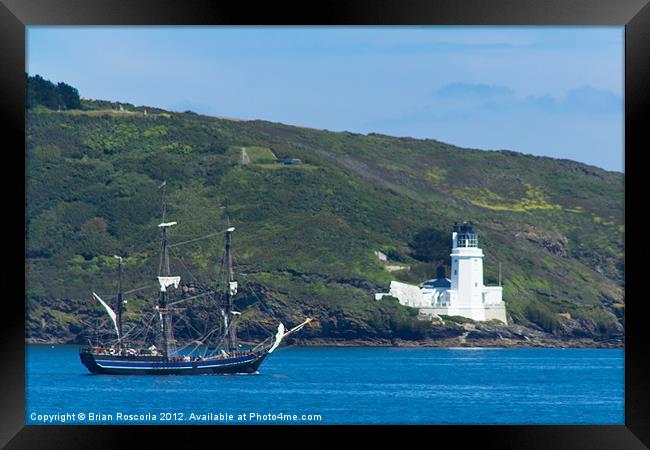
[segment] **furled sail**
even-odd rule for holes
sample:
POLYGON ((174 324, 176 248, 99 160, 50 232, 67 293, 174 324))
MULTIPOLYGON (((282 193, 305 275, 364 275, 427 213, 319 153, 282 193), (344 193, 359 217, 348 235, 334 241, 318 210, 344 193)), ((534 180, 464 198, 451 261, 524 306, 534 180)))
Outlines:
POLYGON ((176 276, 174 277, 158 277, 158 279, 161 287, 160 291, 165 292, 169 286, 173 285, 175 289, 179 287, 178 286, 180 282, 180 276, 176 276))
POLYGON ((173 226, 177 224, 177 222, 173 221, 175 222, 160 223, 157 227, 164 228, 173 226))
POLYGON ((268 353, 272 353, 279 345, 283 337, 284 337, 285 329, 284 325, 281 322, 278 327, 278 330, 275 336, 275 340, 272 346, 269 350, 268 353))
POLYGON ((306 325, 314 320, 313 318, 307 318, 306 320, 297 326, 285 333, 285 337, 286 336, 292 333, 296 332, 300 330, 306 325))
POLYGON ((93 292, 93 296, 99 301, 106 310, 111 319, 112 319, 118 339, 120 339, 120 335, 116 320, 116 313, 100 298, 97 294, 93 292))

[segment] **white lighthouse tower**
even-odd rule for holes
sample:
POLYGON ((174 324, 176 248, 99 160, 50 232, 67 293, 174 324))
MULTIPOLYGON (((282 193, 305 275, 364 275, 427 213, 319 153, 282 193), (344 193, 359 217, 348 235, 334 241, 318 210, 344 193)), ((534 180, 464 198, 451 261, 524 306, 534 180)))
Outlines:
POLYGON ((478 235, 471 222, 461 225, 454 224, 452 235, 451 268, 451 279, 444 278, 444 269, 439 271, 438 278, 424 282, 419 287, 395 281, 391 282, 389 293, 380 293, 376 295, 377 300, 388 294, 395 297, 404 305, 418 308, 422 314, 461 316, 478 321, 487 321, 495 319, 507 324, 506 309, 502 297, 502 286, 485 286, 483 276, 483 251, 478 246, 478 235))
POLYGON ((478 246, 478 235, 474 230, 472 224, 455 225, 452 234, 451 271, 451 282, 450 315, 456 315, 468 317, 477 320, 485 320, 482 295, 483 287, 483 252, 478 246))
POLYGON ((452 235, 451 270, 451 286, 448 292, 449 298, 449 315, 458 315, 481 321, 496 319, 506 322, 505 311, 505 306, 502 300, 502 287, 498 286, 489 287, 484 285, 483 274, 483 251, 478 246, 478 234, 471 223, 466 223, 462 225, 454 225, 452 235))

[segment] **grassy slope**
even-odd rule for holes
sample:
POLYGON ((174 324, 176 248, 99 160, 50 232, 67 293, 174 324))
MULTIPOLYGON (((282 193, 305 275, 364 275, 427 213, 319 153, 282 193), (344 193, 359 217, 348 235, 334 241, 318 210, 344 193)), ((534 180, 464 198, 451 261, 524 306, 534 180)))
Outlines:
MULTIPOLYGON (((29 331, 36 335, 58 335, 63 327, 73 334, 86 333, 89 321, 101 319, 101 311, 86 301, 90 287, 108 295, 113 291, 114 252, 128 255, 128 286, 137 287, 147 284, 156 267, 159 209, 157 186, 167 179, 171 217, 180 223, 171 236, 177 242, 221 229, 221 203, 228 197, 232 221, 237 227, 235 242, 242 281, 265 291, 265 315, 276 304, 275 315, 299 317, 298 312, 318 312, 323 322, 341 331, 348 320, 347 326, 368 332, 395 320, 408 320, 408 313, 392 303, 377 307, 371 292, 385 289, 394 276, 413 283, 433 275, 436 264, 449 264, 449 228, 454 221, 472 220, 481 232, 481 245, 485 251, 486 282, 496 283, 498 262, 503 263, 504 296, 513 320, 526 325, 530 319, 553 329, 561 319, 556 313, 594 319, 604 332, 614 328, 623 311, 623 175, 570 161, 536 157, 510 152, 489 152, 457 148, 437 141, 328 132, 257 121, 246 122, 218 119, 189 113, 175 114, 149 108, 146 116, 126 104, 127 114, 96 111, 52 112, 40 109, 28 115, 28 199, 27 203, 29 331), (413 259, 418 233, 440 238, 432 247, 427 261, 413 259), (380 249, 413 269, 389 274, 372 252, 380 249), (301 158, 305 165, 285 166, 271 163, 273 158, 301 158), (247 147, 252 164, 239 165, 241 147, 247 147)), ((218 237, 175 249, 189 269, 180 274, 204 281, 214 277, 222 243, 218 237)), ((145 304, 145 298, 132 297, 132 313, 145 304)), ((104 108, 110 104, 94 102, 86 107, 104 108)), ((251 311, 264 307, 251 299, 251 311)))

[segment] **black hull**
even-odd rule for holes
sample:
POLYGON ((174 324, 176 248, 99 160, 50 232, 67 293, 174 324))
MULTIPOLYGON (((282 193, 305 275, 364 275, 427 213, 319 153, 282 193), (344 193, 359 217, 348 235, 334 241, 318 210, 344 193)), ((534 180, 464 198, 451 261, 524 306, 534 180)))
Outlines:
POLYGON ((257 373, 259 367, 268 354, 266 350, 259 352, 246 354, 228 358, 217 358, 194 361, 166 361, 160 357, 151 357, 100 355, 89 352, 80 352, 81 361, 92 374, 131 375, 188 375, 211 374, 250 374, 257 373))

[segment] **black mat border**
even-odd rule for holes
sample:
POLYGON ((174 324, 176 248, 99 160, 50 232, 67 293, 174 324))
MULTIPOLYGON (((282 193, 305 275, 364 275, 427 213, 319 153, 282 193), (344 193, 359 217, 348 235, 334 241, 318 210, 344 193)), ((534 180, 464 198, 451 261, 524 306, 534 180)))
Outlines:
MULTIPOLYGON (((18 280, 25 280, 24 264, 18 263, 25 255, 23 228, 17 217, 24 216, 24 150, 25 26, 38 25, 612 25, 625 26, 625 103, 626 236, 643 237, 641 220, 633 221, 631 216, 643 214, 646 186, 642 185, 643 151, 649 148, 646 135, 650 119, 650 10, 647 0, 501 0, 335 1, 291 3, 218 2, 203 0, 57 0, 0 0, 0 122, 3 132, 2 179, 4 259, 11 262, 3 272, 3 313, 0 320, 0 343, 2 362, 0 377, 0 444, 12 448, 106 448, 125 447, 136 438, 147 440, 146 448, 197 445, 204 438, 224 446, 224 434, 237 434, 262 443, 277 439, 277 432, 288 431, 293 436, 281 439, 285 446, 305 438, 309 446, 335 444, 340 441, 331 431, 361 431, 380 438, 409 436, 405 443, 414 443, 416 438, 424 438, 423 445, 452 441, 455 447, 471 442, 482 447, 509 448, 549 448, 632 449, 650 445, 649 343, 642 296, 629 295, 626 304, 625 391, 625 426, 387 426, 383 427, 297 426, 185 426, 181 427, 141 426, 24 426, 24 305, 19 302, 21 285, 18 280)), ((626 293, 634 293, 639 282, 632 274, 640 272, 640 250, 626 245, 626 293)))

